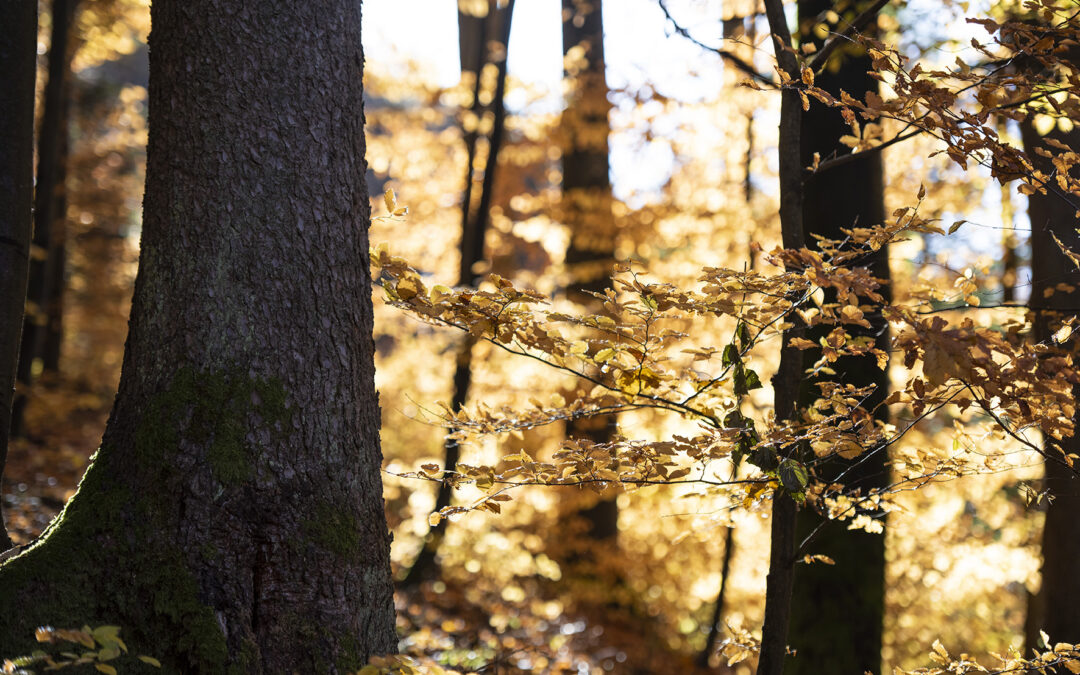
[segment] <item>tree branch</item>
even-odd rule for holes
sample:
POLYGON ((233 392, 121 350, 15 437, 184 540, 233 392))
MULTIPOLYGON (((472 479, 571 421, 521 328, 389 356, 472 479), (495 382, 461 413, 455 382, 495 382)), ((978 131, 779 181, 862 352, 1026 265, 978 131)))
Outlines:
POLYGON ((863 158, 879 152, 890 146, 911 138, 924 132, 923 128, 918 128, 906 134, 900 134, 890 140, 868 149, 833 158, 819 163, 816 169, 806 169, 807 176, 823 172, 863 158))
POLYGON ((841 42, 850 40, 854 34, 858 33, 870 23, 890 0, 877 0, 873 4, 853 19, 843 32, 835 36, 827 42, 808 64, 809 69, 816 73, 825 66, 828 59, 841 42))
POLYGON ((737 69, 754 79, 764 84, 775 86, 776 82, 769 77, 759 72, 749 63, 740 57, 729 51, 710 46, 693 37, 688 30, 677 22, 672 15, 666 5, 666 0, 658 0, 658 3, 666 18, 672 25, 676 33, 698 46, 719 56, 727 61, 737 69))

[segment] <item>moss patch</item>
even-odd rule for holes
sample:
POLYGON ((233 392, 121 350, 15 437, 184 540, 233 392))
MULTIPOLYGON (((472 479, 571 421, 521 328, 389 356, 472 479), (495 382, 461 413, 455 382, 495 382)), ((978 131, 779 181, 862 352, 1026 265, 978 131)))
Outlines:
POLYGON ((322 547, 343 557, 354 555, 360 550, 360 543, 359 524, 353 515, 326 503, 319 503, 314 510, 313 517, 302 522, 302 526, 305 533, 310 539, 322 547))
MULTIPOLYGON (((174 495, 188 477, 179 475, 174 462, 182 441, 206 448, 206 461, 214 478, 226 488, 253 478, 257 451, 245 441, 249 422, 254 421, 275 430, 290 421, 283 386, 278 381, 253 379, 238 371, 207 374, 181 368, 168 389, 145 404, 134 432, 134 454, 102 446, 82 480, 76 495, 33 548, 0 565, 0 658, 33 652, 36 625, 69 626, 119 624, 132 651, 161 658, 162 671, 140 663, 124 663, 124 673, 215 673, 244 672, 257 656, 257 649, 236 655, 231 666, 226 641, 212 608, 200 599, 199 584, 184 562, 192 556, 212 559, 218 552, 209 544, 199 552, 182 551, 169 539, 180 523, 174 495)), ((329 514, 331 523, 342 522, 329 514)))
POLYGON ((223 372, 200 373, 190 368, 180 368, 167 391, 159 395, 150 403, 136 436, 136 449, 140 457, 149 462, 163 462, 165 452, 176 448, 181 437, 206 449, 208 463, 215 479, 224 486, 233 487, 251 479, 257 450, 248 446, 245 436, 248 415, 258 415, 263 424, 271 427, 291 421, 291 412, 285 407, 286 392, 278 379, 251 378, 237 369, 223 372))

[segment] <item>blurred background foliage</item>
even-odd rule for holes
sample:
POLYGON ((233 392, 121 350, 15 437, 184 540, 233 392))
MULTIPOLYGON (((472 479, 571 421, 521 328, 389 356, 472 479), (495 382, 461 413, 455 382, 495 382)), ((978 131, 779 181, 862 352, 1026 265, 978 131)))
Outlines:
MULTIPOLYGON (((609 129, 575 129, 564 108, 573 97, 572 73, 589 53, 562 50, 556 0, 519 0, 509 47, 504 141, 491 158, 500 49, 491 49, 479 73, 458 70, 458 24, 452 0, 369 0, 365 2, 367 131, 373 243, 386 242, 437 283, 454 284, 458 274, 463 180, 471 153, 476 191, 488 171, 494 174, 483 257, 472 271, 491 271, 573 306, 565 290, 576 282, 567 259, 572 215, 562 188, 567 133, 602 135, 611 146, 609 255, 645 265, 653 279, 689 285, 705 265, 752 269, 763 265, 759 252, 779 245, 775 136, 779 98, 739 86, 747 75, 677 33, 676 23, 710 44, 721 44, 765 74, 772 68, 764 21, 754 0, 670 0, 671 23, 655 0, 627 0, 605 5, 607 76, 600 104, 609 129), (407 217, 388 217, 381 198, 388 187, 410 208, 407 217)), ((679 485, 601 496, 617 505, 617 537, 591 540, 580 514, 599 498, 567 488, 526 489, 500 514, 470 513, 449 523, 437 552, 438 580, 404 588, 398 595, 402 650, 458 669, 491 672, 693 672, 709 631, 726 542, 734 542, 720 636, 761 626, 768 543, 766 512, 729 512, 724 501, 679 485), (588 570, 578 564, 582 548, 588 551, 588 570)), ((23 434, 14 440, 2 484, 8 524, 16 544, 35 537, 71 494, 101 435, 117 384, 138 245, 145 150, 148 6, 143 0, 83 0, 74 5, 62 140, 66 159, 60 199, 63 260, 50 322, 57 335, 56 359, 35 361, 33 383, 20 389, 26 400, 23 434)), ((884 662, 886 666, 918 666, 935 638, 956 652, 983 654, 1022 644, 1028 595, 1038 590, 1042 515, 1029 496, 1041 473, 1036 457, 1014 451, 1001 437, 974 437, 962 417, 922 422, 892 453, 902 459, 909 448, 1008 454, 997 472, 909 492, 888 521, 884 662)), ((890 250, 894 298, 939 294, 968 274, 981 298, 1025 300, 1027 293, 1026 198, 992 183, 986 171, 961 172, 922 137, 885 149, 887 214, 926 186, 923 217, 970 221, 966 236, 915 235, 890 250)), ((444 432, 431 412, 450 399, 463 336, 431 327, 383 304, 376 292, 377 385, 381 393, 386 510, 393 531, 395 575, 403 577, 422 549, 436 497, 436 485, 395 475, 444 458, 444 432)), ((971 37, 962 11, 999 11, 980 3, 911 2, 883 13, 880 30, 912 57, 950 62, 971 37)), ((511 358, 485 343, 472 346, 468 400, 497 408, 577 387, 544 366, 511 358)), ((461 449, 463 462, 482 463, 523 448, 536 457, 550 456, 564 430, 548 427, 461 449)), ((642 439, 688 432, 688 423, 657 414, 621 415, 618 424, 642 439)), ((42 96, 53 31, 53 2, 42 2, 39 47, 42 96)), ((696 343, 725 344, 733 327, 687 323, 696 343)), ((974 320, 993 326, 1016 315, 1005 309, 980 312, 974 320)), ((762 375, 776 369, 774 348, 753 353, 762 375)), ((749 674, 751 666, 713 658, 710 670, 749 674)), ((484 16, 489 3, 461 1, 464 15, 484 16)), ((768 410, 772 402, 759 390, 750 396, 751 409, 768 410)), ((1020 130, 1010 122, 1001 132, 1017 138, 1020 130)), ((464 490, 453 499, 467 501, 480 495, 464 490)))

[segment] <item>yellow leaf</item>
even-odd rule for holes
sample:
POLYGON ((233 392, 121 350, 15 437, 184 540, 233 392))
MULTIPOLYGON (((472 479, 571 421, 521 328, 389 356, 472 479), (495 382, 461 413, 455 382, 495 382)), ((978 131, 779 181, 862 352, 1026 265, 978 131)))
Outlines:
POLYGON ((388 212, 393 213, 397 207, 397 202, 395 193, 392 188, 387 188, 384 193, 384 202, 388 212))
POLYGON ((940 640, 935 640, 932 645, 932 649, 941 657, 947 660, 949 657, 947 650, 943 646, 940 640))
POLYGON ((615 350, 610 348, 605 348, 596 353, 596 354, 593 358, 594 361, 598 363, 604 363, 606 362, 615 356, 615 350))
POLYGON ((137 658, 141 661, 150 665, 154 667, 160 668, 162 664, 158 660, 152 657, 143 655, 138 655, 137 658))
POLYGON ((116 669, 109 665, 99 663, 95 665, 95 669, 107 675, 117 675, 116 669))
POLYGON ((430 527, 436 527, 440 523, 443 518, 442 514, 436 511, 431 513, 428 518, 428 522, 430 527))

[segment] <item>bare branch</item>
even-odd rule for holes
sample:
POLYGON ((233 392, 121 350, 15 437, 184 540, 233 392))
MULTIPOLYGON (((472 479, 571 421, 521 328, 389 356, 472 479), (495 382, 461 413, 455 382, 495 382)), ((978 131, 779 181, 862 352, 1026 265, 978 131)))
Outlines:
POLYGON ((729 51, 710 46, 693 37, 688 30, 677 22, 672 15, 666 5, 666 0, 658 0, 659 6, 667 19, 672 25, 676 33, 700 47, 719 56, 727 61, 737 69, 754 79, 764 84, 775 86, 776 82, 769 77, 759 72, 749 63, 740 57, 729 51))
POLYGON ((892 145, 909 139, 924 132, 922 128, 918 128, 905 134, 900 134, 890 140, 868 149, 833 158, 819 163, 816 169, 806 169, 807 176, 823 172, 866 157, 877 153, 892 145))

